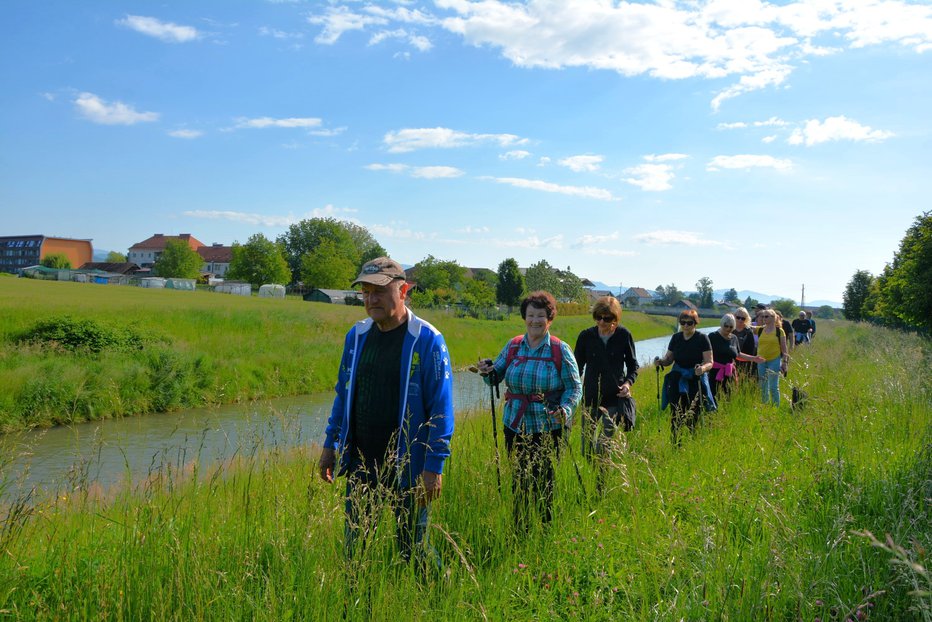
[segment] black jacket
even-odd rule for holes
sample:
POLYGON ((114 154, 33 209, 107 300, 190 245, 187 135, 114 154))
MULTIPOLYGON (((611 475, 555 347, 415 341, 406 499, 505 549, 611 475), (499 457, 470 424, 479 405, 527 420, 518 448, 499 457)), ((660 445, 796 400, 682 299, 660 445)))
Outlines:
POLYGON ((636 381, 638 368, 633 337, 627 329, 619 324, 606 345, 598 335, 598 328, 594 326, 584 330, 578 336, 574 350, 574 354, 581 376, 585 368, 583 387, 583 401, 586 406, 591 406, 597 402, 603 406, 618 406, 617 394, 619 385, 626 381, 632 385, 636 381))

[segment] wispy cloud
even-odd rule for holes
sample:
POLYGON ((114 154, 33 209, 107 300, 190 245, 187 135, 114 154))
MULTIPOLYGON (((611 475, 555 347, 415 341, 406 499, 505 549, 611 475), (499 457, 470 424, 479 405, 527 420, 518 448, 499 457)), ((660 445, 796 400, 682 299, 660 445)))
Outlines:
POLYGON ((667 164, 643 164, 624 169, 623 174, 628 176, 624 178, 625 182, 638 187, 645 191, 658 192, 672 189, 671 182, 675 176, 672 165, 667 164))
POLYGON ((178 130, 169 131, 168 135, 176 138, 189 139, 195 139, 203 136, 204 132, 199 130, 180 129, 178 130))
POLYGON ((412 167, 411 177, 428 179, 449 178, 455 178, 464 175, 463 171, 457 168, 448 166, 427 166, 423 167, 412 167))
POLYGON ((767 155, 757 155, 744 154, 740 155, 726 156, 724 155, 716 156, 706 164, 706 170, 711 171, 718 171, 722 169, 740 169, 763 168, 773 168, 779 170, 786 170, 792 168, 792 161, 788 159, 780 159, 767 155))
POLYGON ((74 103, 80 115, 95 123, 107 125, 133 125, 137 123, 157 121, 160 116, 157 112, 139 112, 130 106, 118 101, 109 103, 92 93, 83 92, 75 99, 74 103))
POLYGON ((304 33, 300 32, 290 32, 264 26, 258 28, 259 35, 270 37, 281 40, 296 40, 304 38, 304 33))
POLYGON ((725 246, 722 242, 712 240, 704 239, 700 233, 688 231, 670 230, 658 230, 636 235, 633 237, 638 242, 650 245, 668 245, 691 246, 725 246))
POLYGON ((399 222, 392 222, 388 225, 380 224, 375 224, 367 227, 372 234, 378 237, 409 240, 424 240, 433 237, 433 235, 423 232, 413 230, 408 227, 407 223, 399 222))
POLYGON ((723 130, 734 129, 741 129, 751 127, 784 127, 791 124, 789 122, 774 116, 762 121, 744 122, 720 123, 717 125, 717 129, 723 130))
POLYGON ((431 148, 444 149, 467 147, 491 143, 503 147, 526 144, 528 140, 512 134, 484 134, 468 133, 440 127, 434 128, 409 128, 388 132, 384 137, 384 142, 390 153, 402 153, 431 148))
POLYGON ((616 241, 620 238, 620 232, 616 231, 610 234, 594 235, 588 234, 580 236, 571 244, 571 248, 580 248, 589 247, 595 245, 603 244, 607 242, 616 241))
POLYGON ((567 168, 575 172, 596 172, 605 158, 600 155, 577 155, 558 160, 558 164, 567 168))
POLYGON ((627 250, 607 248, 596 248, 586 247, 581 249, 581 253, 588 255, 618 257, 629 257, 636 256, 640 253, 632 250, 627 250))
POLYGON ((530 157, 531 153, 525 150, 511 150, 498 156, 500 160, 506 161, 509 160, 519 160, 524 159, 530 157))
POLYGON ((403 28, 393 30, 384 30, 377 32, 370 37, 369 42, 369 46, 374 46, 388 39, 394 39, 403 40, 413 47, 422 52, 427 52, 434 46, 426 36, 413 34, 403 28))
POLYGON ((124 18, 115 21, 117 25, 129 28, 142 34, 170 43, 181 43, 196 40, 202 36, 195 27, 180 25, 169 22, 164 22, 152 17, 133 15, 128 15, 124 18))
POLYGON ((613 71, 628 77, 643 75, 666 80, 694 79, 731 80, 711 101, 715 110, 724 102, 748 92, 783 85, 799 63, 810 57, 838 53, 844 49, 891 43, 921 53, 932 49, 932 8, 927 3, 902 0, 829 1, 816 3, 792 0, 780 3, 730 0, 695 2, 668 0, 649 2, 576 2, 485 0, 478 2, 443 0, 434 3, 436 14, 403 8, 384 8, 379 5, 348 2, 329 6, 322 14, 309 17, 310 23, 323 27, 316 40, 329 45, 351 30, 391 30, 398 24, 417 24, 421 27, 437 27, 461 37, 469 45, 497 50, 518 67, 552 69, 575 67, 613 71))
POLYGON ((518 237, 506 239, 493 239, 489 241, 489 245, 498 248, 521 248, 532 249, 543 248, 562 249, 564 238, 562 234, 542 238, 536 235, 529 235, 525 237, 518 237))
POLYGON ((832 141, 879 142, 894 136, 893 132, 872 129, 844 116, 828 117, 823 121, 813 119, 806 121, 804 127, 795 129, 787 141, 790 144, 811 146, 832 141))
POLYGON ((235 127, 241 129, 245 128, 252 129, 279 128, 318 128, 322 123, 321 118, 282 118, 278 119, 269 117, 250 118, 240 117, 235 120, 235 127))
POLYGON ((408 173, 411 177, 427 179, 452 178, 463 176, 465 173, 461 170, 457 168, 448 166, 429 166, 417 167, 399 163, 393 163, 387 164, 375 163, 364 166, 367 170, 378 171, 386 171, 394 173, 408 173))
POLYGON ((585 186, 574 186, 560 185, 545 181, 520 178, 506 177, 487 177, 482 179, 487 179, 516 187, 530 189, 544 192, 555 193, 586 198, 609 201, 616 200, 609 190, 595 187, 585 186))
POLYGON ((458 233, 473 234, 487 234, 491 232, 490 227, 486 226, 480 226, 476 227, 472 226, 467 226, 464 228, 456 230, 458 233))
POLYGON ((330 204, 322 208, 317 208, 298 216, 292 214, 284 215, 275 215, 223 210, 191 210, 182 212, 182 216, 212 220, 226 220, 253 225, 259 225, 269 227, 275 227, 288 226, 309 218, 340 217, 358 211, 350 208, 336 208, 330 204))

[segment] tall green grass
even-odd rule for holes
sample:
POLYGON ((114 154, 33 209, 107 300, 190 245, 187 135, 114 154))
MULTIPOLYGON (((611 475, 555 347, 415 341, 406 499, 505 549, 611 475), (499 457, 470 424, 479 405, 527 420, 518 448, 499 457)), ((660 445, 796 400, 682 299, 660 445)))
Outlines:
POLYGON ((678 448, 671 447, 668 413, 658 413, 649 373, 634 386, 640 409, 638 426, 612 450, 602 492, 595 491, 595 471, 580 458, 577 435, 558 465, 554 523, 514 533, 507 465, 499 492, 488 412, 459 412, 442 495, 433 508, 431 538, 445 560, 446 573, 422 575, 395 555, 388 514, 358 565, 348 569, 342 560, 343 483, 331 487, 315 479, 316 450, 244 443, 234 461, 221 465, 171 463, 157 467, 145 482, 102 495, 85 486, 61 490, 55 500, 38 504, 11 503, 0 524, 0 616, 26 620, 92 619, 427 620, 929 620, 932 612, 929 552, 932 548, 932 390, 930 345, 913 336, 847 323, 822 323, 817 341, 796 353, 788 378, 811 396, 803 411, 761 405, 755 386, 742 388, 678 448))
MULTIPOLYGON (((0 432, 193 407, 330 390, 335 380, 343 338, 352 323, 365 317, 363 308, 303 302, 299 299, 274 300, 217 294, 18 279, 1 279, 0 288, 0 432), (76 351, 16 339, 45 320, 68 316, 77 324, 86 321, 144 338, 143 350, 112 349, 76 351)), ((480 356, 493 356, 508 338, 524 330, 519 314, 513 314, 506 322, 456 318, 446 313, 429 311, 422 314, 444 332, 456 367, 463 368, 480 356)), ((624 319, 638 339, 670 333, 671 319, 627 313, 624 319)), ((571 342, 582 328, 592 323, 587 316, 557 318, 554 332, 571 342)))

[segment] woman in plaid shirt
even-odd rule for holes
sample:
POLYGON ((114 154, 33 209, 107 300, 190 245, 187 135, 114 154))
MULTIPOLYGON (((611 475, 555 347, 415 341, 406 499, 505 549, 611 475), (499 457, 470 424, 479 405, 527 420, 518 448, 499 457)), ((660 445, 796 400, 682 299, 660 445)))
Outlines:
POLYGON ((557 456, 564 428, 568 429, 582 391, 578 368, 571 347, 550 335, 549 330, 556 315, 556 301, 550 293, 537 290, 522 300, 521 313, 527 328, 526 334, 509 341, 494 361, 486 358, 477 365, 487 382, 496 382, 503 377, 507 386, 503 419, 506 448, 513 461, 513 490, 515 502, 514 513, 516 525, 527 529, 528 511, 532 504, 537 508, 544 524, 552 520, 554 477, 553 459, 557 456))

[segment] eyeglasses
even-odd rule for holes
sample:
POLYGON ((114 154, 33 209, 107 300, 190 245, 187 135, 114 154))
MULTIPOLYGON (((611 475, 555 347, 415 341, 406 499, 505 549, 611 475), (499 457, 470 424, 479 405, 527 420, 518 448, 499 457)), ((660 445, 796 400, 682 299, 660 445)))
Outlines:
POLYGON ((747 321, 749 318, 737 316, 735 319, 737 320, 735 321, 747 321))
POLYGON ((725 329, 729 331, 733 331, 735 328, 734 326, 726 325, 725 325, 721 327, 723 328, 721 329, 725 329))
POLYGON ((612 323, 616 321, 615 317, 613 316, 597 316, 595 321, 599 321, 607 323, 612 323))
POLYGON ((691 320, 687 320, 683 319, 685 320, 679 320, 679 324, 682 326, 691 326, 695 324, 695 321, 691 320))

